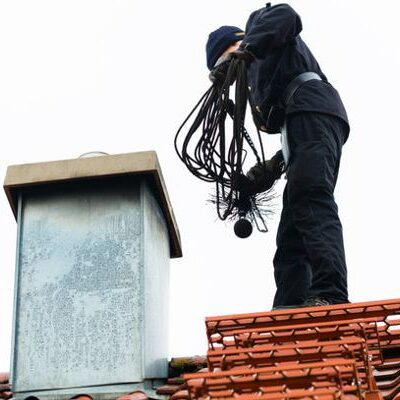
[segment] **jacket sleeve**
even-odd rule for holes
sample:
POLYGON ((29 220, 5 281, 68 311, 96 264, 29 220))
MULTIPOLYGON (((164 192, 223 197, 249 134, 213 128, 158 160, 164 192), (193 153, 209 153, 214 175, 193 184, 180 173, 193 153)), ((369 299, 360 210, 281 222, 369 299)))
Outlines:
POLYGON ((302 31, 302 25, 300 17, 288 4, 279 4, 271 7, 265 7, 253 12, 250 16, 246 25, 245 36, 240 47, 247 50, 257 58, 261 58, 267 53, 294 39, 302 31))

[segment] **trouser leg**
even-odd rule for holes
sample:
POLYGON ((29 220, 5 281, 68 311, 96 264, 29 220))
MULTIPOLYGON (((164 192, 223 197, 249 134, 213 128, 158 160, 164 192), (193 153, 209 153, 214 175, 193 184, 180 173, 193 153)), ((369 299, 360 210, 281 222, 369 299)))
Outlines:
MULTIPOLYGON (((341 120, 328 115, 311 113, 299 113, 288 117, 287 125, 291 156, 286 193, 286 214, 282 214, 281 225, 290 224, 286 231, 297 233, 287 234, 280 225, 281 236, 278 230, 277 251, 274 261, 277 288, 277 294, 283 292, 283 280, 294 280, 302 288, 296 290, 308 296, 319 296, 335 302, 348 302, 347 287, 347 276, 341 224, 333 194, 338 174, 342 146, 345 136, 345 129, 341 120), (311 282, 309 287, 306 278, 308 269, 311 269, 311 282), (286 215, 290 216, 291 220, 285 223, 286 215)), ((286 296, 290 296, 290 292, 278 296, 279 305, 289 304, 286 296)))
POLYGON ((277 249, 273 260, 274 268, 274 273, 277 290, 274 298, 273 307, 281 306, 298 305, 303 303, 306 299, 308 295, 308 290, 311 284, 311 267, 303 242, 302 237, 294 224, 292 214, 288 204, 287 195, 287 185, 283 194, 283 206, 276 239, 277 249))

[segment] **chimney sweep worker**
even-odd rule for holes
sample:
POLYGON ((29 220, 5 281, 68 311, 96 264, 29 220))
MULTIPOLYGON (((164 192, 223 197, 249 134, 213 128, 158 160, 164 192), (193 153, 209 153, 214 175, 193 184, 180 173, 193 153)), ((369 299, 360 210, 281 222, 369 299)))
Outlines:
MULTIPOLYGON (((242 57, 246 59, 250 101, 254 121, 260 130, 271 134, 282 133, 282 150, 266 163, 273 167, 284 159, 287 169, 287 182, 283 195, 283 207, 276 240, 277 248, 273 261, 275 279, 277 288, 273 304, 274 309, 304 306, 318 306, 348 302, 347 273, 341 223, 338 214, 338 209, 334 199, 334 191, 338 175, 342 147, 349 135, 349 124, 345 109, 338 93, 328 81, 310 50, 299 35, 302 30, 302 23, 299 15, 288 4, 279 4, 272 6, 268 3, 265 7, 255 11, 249 17, 245 31, 233 26, 223 26, 210 33, 206 47, 208 69, 212 69, 227 57, 242 57)), ((248 177, 262 188, 263 165, 256 165, 248 173, 248 177)))

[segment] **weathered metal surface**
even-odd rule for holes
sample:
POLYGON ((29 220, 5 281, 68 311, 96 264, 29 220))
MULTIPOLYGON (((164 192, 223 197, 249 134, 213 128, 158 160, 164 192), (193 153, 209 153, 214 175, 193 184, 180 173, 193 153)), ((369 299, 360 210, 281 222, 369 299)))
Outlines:
POLYGON ((182 256, 180 235, 157 156, 154 151, 141 152, 102 156, 26 164, 9 166, 7 172, 4 183, 4 188, 15 217, 17 212, 18 195, 27 188, 35 187, 53 186, 62 183, 97 181, 111 178, 139 176, 146 177, 153 186, 153 193, 159 204, 167 224, 170 240, 170 254, 172 258, 182 256))
POLYGON ((115 186, 111 183, 32 192, 22 193, 19 231, 14 334, 14 351, 12 363, 12 384, 14 393, 57 390, 57 398, 72 388, 101 385, 129 384, 147 379, 167 377, 167 338, 163 335, 167 328, 167 300, 169 251, 168 230, 162 211, 143 180, 138 180, 136 185, 115 186))
POLYGON ((168 323, 169 285, 169 272, 167 268, 169 260, 168 231, 162 214, 154 197, 146 185, 142 185, 142 199, 143 233, 142 237, 144 264, 145 264, 143 281, 144 289, 144 308, 145 312, 144 329, 144 337, 146 338, 143 349, 145 358, 144 371, 145 378, 156 378, 168 376, 168 362, 167 358, 168 350, 168 333, 169 327, 168 323))

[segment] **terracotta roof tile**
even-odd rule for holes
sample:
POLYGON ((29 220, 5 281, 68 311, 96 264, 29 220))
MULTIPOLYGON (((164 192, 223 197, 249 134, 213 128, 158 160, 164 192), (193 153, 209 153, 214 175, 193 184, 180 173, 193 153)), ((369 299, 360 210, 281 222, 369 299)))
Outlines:
MULTIPOLYGON (((195 400, 224 398, 224 400, 290 400, 294 399, 321 400, 400 400, 400 299, 376 302, 358 303, 247 314, 232 315, 206 318, 207 336, 209 345, 207 356, 181 357, 172 359, 170 363, 170 377, 165 384, 156 390, 159 395, 170 396, 170 400, 195 400)), ((0 372, 0 399, 12 399, 9 383, 9 374, 0 372)), ((117 400, 149 400, 145 393, 140 391, 120 396, 117 400)), ((91 400, 90 395, 80 394, 74 400, 91 400)))
POLYGON ((350 398, 372 400, 400 400, 400 299, 382 301, 274 311, 270 312, 210 317, 206 318, 207 334, 209 349, 207 355, 209 371, 184 374, 188 390, 180 390, 172 396, 171 400, 197 399, 220 399, 263 400, 303 398, 312 399, 327 399, 350 398))
POLYGON ((3 383, 1 384, 0 385, 0 393, 7 391, 10 391, 10 385, 7 383, 3 383))
POLYGON ((182 376, 177 377, 169 378, 168 377, 167 384, 170 385, 180 385, 184 384, 184 380, 182 376))
POLYGON ((190 398, 189 395, 189 391, 185 389, 186 390, 180 390, 171 396, 170 400, 186 400, 190 398))
MULTIPOLYGON (((0 399, 8 400, 13 398, 13 395, 8 384, 8 379, 7 381, 8 374, 2 374, 2 380, 3 382, 0 386, 0 399)), ((144 392, 138 391, 118 397, 116 400, 148 400, 148 396, 144 392)), ((81 394, 73 396, 69 400, 93 400, 93 397, 87 394, 81 394)), ((37 398, 32 396, 26 400, 37 400, 37 398)))
POLYGON ((158 388, 157 389, 156 393, 160 395, 171 395, 173 394, 182 388, 182 385, 164 385, 158 388))
POLYGON ((0 399, 7 399, 7 400, 12 398, 12 394, 9 383, 9 373, 0 373, 0 399))
POLYGON ((139 391, 131 393, 130 394, 119 397, 115 400, 148 400, 148 396, 144 393, 139 391))

